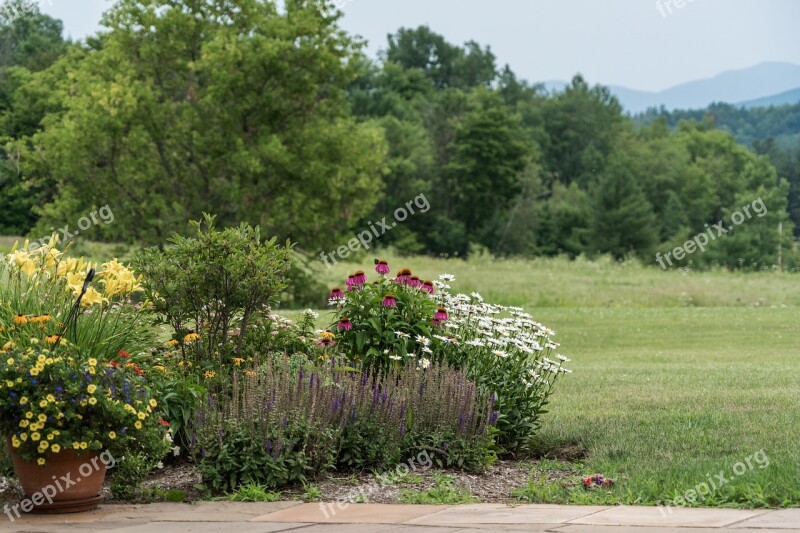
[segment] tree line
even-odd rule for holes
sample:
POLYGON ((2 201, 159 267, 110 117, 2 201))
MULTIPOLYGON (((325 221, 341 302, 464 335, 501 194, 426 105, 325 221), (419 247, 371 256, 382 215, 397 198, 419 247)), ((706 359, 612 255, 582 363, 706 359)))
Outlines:
POLYGON ((490 48, 475 42, 455 45, 427 27, 402 28, 390 36, 379 59, 366 58, 363 42, 342 30, 334 4, 323 0, 288 0, 280 5, 270 0, 119 0, 103 15, 101 32, 79 43, 64 41, 61 23, 36 10, 0 24, 0 233, 43 233, 106 203, 114 209, 115 223, 92 229, 94 239, 160 244, 174 231, 188 231, 187 221, 214 212, 220 225, 256 224, 314 254, 342 243, 371 221, 380 220, 422 193, 432 208, 405 221, 380 239, 400 252, 463 256, 482 248, 496 254, 531 256, 611 254, 615 257, 638 256, 654 264, 654 253, 678 245, 759 197, 769 213, 742 225, 703 254, 686 259, 694 264, 757 268, 775 265, 779 247, 790 262, 794 226, 788 215, 791 161, 782 168, 766 144, 746 146, 708 120, 674 120, 665 115, 631 119, 605 87, 589 85, 579 74, 565 90, 552 93, 520 79, 509 66, 499 66, 490 48))

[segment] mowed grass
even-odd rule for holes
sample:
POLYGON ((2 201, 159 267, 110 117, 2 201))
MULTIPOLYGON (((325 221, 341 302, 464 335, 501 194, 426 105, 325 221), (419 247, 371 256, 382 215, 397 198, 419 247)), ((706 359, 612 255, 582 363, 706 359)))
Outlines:
MULTIPOLYGON (((687 504, 702 506, 800 506, 800 275, 791 273, 751 273, 667 271, 632 263, 550 260, 493 260, 486 258, 469 261, 389 257, 393 270, 406 265, 422 277, 432 278, 444 271, 455 275, 454 292, 477 291, 492 302, 525 307, 535 319, 555 329, 562 353, 570 357, 573 372, 558 384, 538 439, 540 452, 558 456, 582 453, 572 464, 554 463, 554 467, 568 470, 574 474, 559 482, 546 482, 533 477, 529 486, 517 494, 523 502, 656 504, 669 502, 706 482, 710 493, 687 504), (584 490, 580 477, 600 473, 617 481, 613 489, 584 490)), ((342 283, 344 276, 360 266, 355 263, 334 265, 324 273, 328 283, 342 283)), ((320 324, 331 323, 328 314, 322 314, 320 324)), ((360 267, 372 271, 366 260, 360 267)))

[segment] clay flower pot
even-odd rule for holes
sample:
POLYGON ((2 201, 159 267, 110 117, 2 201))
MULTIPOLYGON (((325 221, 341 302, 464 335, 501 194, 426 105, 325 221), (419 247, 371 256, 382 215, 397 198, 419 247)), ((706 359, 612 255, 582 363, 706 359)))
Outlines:
POLYGON ((40 466, 35 462, 25 461, 8 440, 7 447, 12 460, 14 469, 22 487, 25 497, 20 503, 18 508, 20 512, 45 513, 49 514, 82 512, 97 508, 102 500, 101 491, 106 471, 106 465, 95 452, 84 452, 80 455, 74 450, 64 450, 57 454, 50 454, 47 458, 46 466, 40 466))

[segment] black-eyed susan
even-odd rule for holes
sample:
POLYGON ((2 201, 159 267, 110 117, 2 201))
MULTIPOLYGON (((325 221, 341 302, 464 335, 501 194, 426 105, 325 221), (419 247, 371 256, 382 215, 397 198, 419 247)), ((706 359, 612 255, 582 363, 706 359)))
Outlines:
POLYGON ((28 319, 25 315, 19 314, 13 318, 13 320, 14 324, 21 325, 27 324, 29 320, 28 319))
POLYGON ((200 339, 200 335, 193 331, 184 336, 184 343, 188 344, 189 343, 196 341, 200 339))
POLYGON ((55 335, 50 335, 46 337, 45 336, 45 341, 49 344, 55 344, 60 343, 62 339, 60 335, 54 334, 55 335))
POLYGON ((47 314, 42 314, 44 315, 39 315, 31 317, 29 320, 30 323, 34 323, 36 324, 48 322, 53 319, 52 318, 51 316, 47 314))

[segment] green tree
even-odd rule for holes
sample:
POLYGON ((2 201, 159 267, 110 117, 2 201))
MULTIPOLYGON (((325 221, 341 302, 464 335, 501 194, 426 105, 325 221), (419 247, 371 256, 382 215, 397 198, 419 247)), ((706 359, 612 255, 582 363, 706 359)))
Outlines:
POLYGON ((45 129, 20 144, 24 172, 59 177, 55 199, 41 210, 40 230, 67 217, 80 216, 95 205, 111 205, 117 222, 102 228, 102 237, 160 243, 175 229, 185 231, 186 220, 215 211, 222 226, 246 221, 310 247, 320 246, 344 231, 371 209, 380 194, 380 180, 386 148, 382 130, 371 123, 359 123, 350 116, 345 90, 357 77, 361 46, 337 26, 338 13, 323 0, 288 0, 281 11, 274 1, 242 0, 234 4, 226 0, 120 0, 102 19, 109 31, 101 37, 101 48, 86 56, 75 71, 60 82, 64 115, 45 120, 45 129))
POLYGON ((603 253, 609 253, 619 260, 632 252, 644 256, 649 253, 657 242, 658 233, 655 215, 651 206, 632 173, 623 169, 616 169, 603 175, 592 189, 590 244, 593 250, 603 253))

